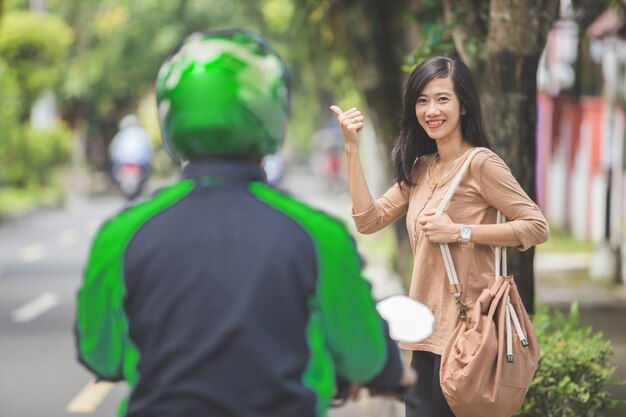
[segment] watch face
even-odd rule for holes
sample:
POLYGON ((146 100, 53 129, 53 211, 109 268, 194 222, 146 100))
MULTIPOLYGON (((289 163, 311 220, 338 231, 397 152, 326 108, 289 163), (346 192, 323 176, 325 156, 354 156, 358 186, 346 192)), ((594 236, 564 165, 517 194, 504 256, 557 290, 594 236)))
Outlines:
POLYGON ((460 234, 463 239, 469 239, 471 235, 471 229, 467 227, 462 227, 460 231, 460 234))

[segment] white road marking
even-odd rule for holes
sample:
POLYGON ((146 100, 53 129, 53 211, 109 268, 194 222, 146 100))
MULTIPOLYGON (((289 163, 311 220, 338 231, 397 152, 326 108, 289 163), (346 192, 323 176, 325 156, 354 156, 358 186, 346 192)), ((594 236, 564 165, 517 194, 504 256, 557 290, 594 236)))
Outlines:
POLYGON ((20 252, 19 256, 21 261, 25 263, 29 263, 34 262, 44 257, 46 251, 46 246, 40 243, 36 243, 23 248, 20 252))
POLYGON ((57 242, 60 247, 67 248, 77 243, 78 237, 76 232, 72 229, 67 229, 57 234, 57 242))
POLYGON ((28 322, 59 304, 60 300, 58 294, 51 292, 43 293, 33 300, 25 304, 12 312, 12 317, 15 322, 28 322))
POLYGON ((88 383, 66 406, 66 411, 73 413, 93 413, 115 386, 113 383, 102 381, 97 383, 95 380, 88 383))

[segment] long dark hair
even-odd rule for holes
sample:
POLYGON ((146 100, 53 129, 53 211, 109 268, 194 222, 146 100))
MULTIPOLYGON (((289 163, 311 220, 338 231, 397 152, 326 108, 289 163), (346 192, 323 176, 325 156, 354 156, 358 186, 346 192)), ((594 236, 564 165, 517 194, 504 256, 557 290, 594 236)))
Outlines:
POLYGON ((417 120, 415 108, 417 100, 427 83, 437 78, 445 78, 450 76, 454 90, 460 101, 461 108, 465 110, 465 114, 461 119, 461 130, 463 138, 473 146, 492 149, 485 130, 479 98, 468 67, 461 61, 454 58, 442 56, 434 56, 423 61, 412 71, 405 87, 403 109, 399 135, 396 139, 392 153, 396 176, 396 182, 400 185, 405 184, 411 186, 415 185, 412 181, 412 170, 417 157, 437 152, 436 143, 426 133, 417 120))

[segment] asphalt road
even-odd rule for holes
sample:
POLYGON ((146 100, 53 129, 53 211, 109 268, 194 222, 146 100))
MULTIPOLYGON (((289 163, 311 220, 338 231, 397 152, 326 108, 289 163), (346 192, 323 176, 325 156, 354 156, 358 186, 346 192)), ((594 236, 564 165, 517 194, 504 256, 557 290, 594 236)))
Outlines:
MULTIPOLYGON (((108 197, 83 202, 64 209, 50 210, 28 215, 4 224, 0 228, 0 417, 54 417, 75 415, 68 408, 87 384, 94 378, 76 362, 73 334, 74 299, 92 235, 102 220, 121 207, 123 202, 120 198, 108 197)), ((117 403, 124 394, 124 389, 121 385, 111 391, 89 416, 116 416, 117 403)))

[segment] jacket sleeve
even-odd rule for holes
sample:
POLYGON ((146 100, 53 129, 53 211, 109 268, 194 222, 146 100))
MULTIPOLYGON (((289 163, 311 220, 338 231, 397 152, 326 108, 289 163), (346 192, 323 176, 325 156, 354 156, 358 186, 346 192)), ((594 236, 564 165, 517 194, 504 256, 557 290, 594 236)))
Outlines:
POLYGON ((409 191, 408 187, 401 187, 396 184, 389 188, 385 194, 376 201, 371 201, 368 207, 365 211, 358 213, 352 212, 352 217, 358 231, 364 234, 370 234, 378 231, 390 224, 406 213, 408 207, 409 195, 409 191))
POLYGON ((84 272, 83 281, 78 291, 77 298, 75 332, 79 360, 100 379, 117 381, 123 379, 123 361, 124 349, 123 336, 126 323, 122 307, 123 293, 124 292, 121 273, 121 260, 116 258, 111 246, 116 246, 105 226, 98 234, 94 240, 86 267, 84 272))
POLYGON ((320 306, 326 328, 328 343, 339 375, 353 382, 362 384, 372 381, 376 388, 390 390, 396 388, 401 376, 402 368, 397 345, 387 336, 386 327, 377 312, 370 285, 362 276, 360 260, 354 243, 343 226, 327 237, 334 248, 331 256, 319 260, 325 264, 319 284, 318 294, 320 306))
POLYGON ((400 357, 400 352, 397 343, 389 337, 389 327, 386 321, 383 320, 384 331, 386 340, 386 346, 388 357, 381 371, 371 380, 366 383, 366 387, 386 391, 392 391, 398 388, 403 371, 403 367, 400 357))
POLYGON ((484 160, 480 174, 480 184, 482 195, 491 206, 501 211, 509 220, 507 224, 511 227, 521 243, 518 249, 524 251, 535 245, 543 243, 548 239, 549 233, 548 225, 543 215, 537 206, 526 194, 502 159, 493 153, 492 155, 484 160))
POLYGON ((128 330, 128 320, 124 307, 126 288, 123 272, 124 254, 128 243, 139 228, 153 216, 181 199, 194 189, 194 181, 184 180, 162 189, 148 200, 120 212, 104 224, 95 237, 84 273, 82 284, 77 294, 76 332, 79 360, 101 379, 114 380, 126 379, 131 386, 138 380, 137 365, 139 358, 139 351, 130 338, 128 330))

